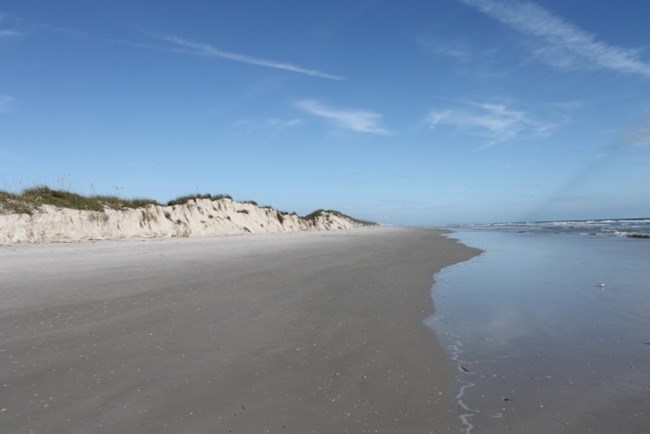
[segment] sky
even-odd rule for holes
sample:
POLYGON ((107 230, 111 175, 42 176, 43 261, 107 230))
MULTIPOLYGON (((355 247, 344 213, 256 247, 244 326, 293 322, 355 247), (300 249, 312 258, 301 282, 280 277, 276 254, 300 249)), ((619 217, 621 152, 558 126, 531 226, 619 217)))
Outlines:
POLYGON ((533 220, 640 217, 650 216, 650 2, 643 0, 407 0, 249 1, 5 0, 0 3, 0 190, 16 191, 42 184, 89 194, 115 194, 126 198, 149 197, 163 202, 187 193, 223 193, 305 215, 316 208, 337 209, 354 216, 389 224, 412 225, 533 220))

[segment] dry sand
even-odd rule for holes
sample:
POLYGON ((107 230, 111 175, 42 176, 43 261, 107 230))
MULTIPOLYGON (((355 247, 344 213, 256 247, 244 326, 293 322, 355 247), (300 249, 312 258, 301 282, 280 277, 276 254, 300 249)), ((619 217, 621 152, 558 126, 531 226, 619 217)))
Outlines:
POLYGON ((427 229, 374 228, 330 233, 302 233, 233 237, 11 246, 0 247, 0 428, 6 433, 231 433, 459 432, 454 399, 453 370, 431 332, 421 323, 432 311, 430 292, 434 272, 471 256, 477 252, 427 229))

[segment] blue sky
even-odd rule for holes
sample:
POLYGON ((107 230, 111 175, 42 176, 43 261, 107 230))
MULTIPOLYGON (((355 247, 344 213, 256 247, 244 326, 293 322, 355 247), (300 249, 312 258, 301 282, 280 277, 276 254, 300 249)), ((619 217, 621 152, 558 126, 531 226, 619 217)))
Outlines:
POLYGON ((165 201, 179 195, 200 192, 226 193, 303 214, 317 208, 335 208, 361 218, 396 224, 430 224, 524 220, 650 216, 650 3, 646 1, 568 0, 475 0, 397 1, 384 0, 311 2, 301 1, 63 1, 10 0, 0 4, 0 189, 16 191, 40 183, 87 193, 145 196, 165 201))

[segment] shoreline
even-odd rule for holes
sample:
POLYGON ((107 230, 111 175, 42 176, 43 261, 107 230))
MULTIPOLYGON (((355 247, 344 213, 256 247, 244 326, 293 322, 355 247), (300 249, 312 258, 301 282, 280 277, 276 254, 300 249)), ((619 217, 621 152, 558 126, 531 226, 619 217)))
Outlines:
POLYGON ((116 243, 39 244, 0 249, 3 306, 0 312, 0 326, 5 332, 2 358, 18 362, 0 364, 0 378, 6 386, 0 401, 2 423, 9 431, 88 432, 102 429, 108 432, 369 432, 376 430, 421 433, 457 429, 453 368, 433 332, 422 322, 434 311, 431 290, 435 273, 445 267, 468 259, 478 252, 433 229, 379 227, 349 231, 280 234, 246 237, 170 239, 155 243, 128 241, 116 243))
POLYGON ((459 232, 462 242, 485 249, 486 255, 440 271, 434 290, 435 312, 430 320, 439 341, 448 351, 457 364, 458 404, 466 433, 527 432, 644 432, 650 420, 647 415, 650 355, 645 349, 650 322, 644 308, 650 300, 647 290, 649 251, 645 243, 614 236, 598 237, 551 233, 521 233, 488 230, 459 232))

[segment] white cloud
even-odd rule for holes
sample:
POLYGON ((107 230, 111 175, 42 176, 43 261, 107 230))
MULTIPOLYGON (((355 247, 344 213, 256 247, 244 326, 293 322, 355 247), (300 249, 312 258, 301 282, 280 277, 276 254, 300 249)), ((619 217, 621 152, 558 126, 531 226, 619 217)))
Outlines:
POLYGON ((643 120, 633 128, 628 131, 625 135, 625 139, 627 143, 632 145, 639 146, 650 146, 650 114, 647 114, 643 120))
POLYGON ((272 119, 267 119, 266 123, 268 126, 280 129, 289 128, 298 126, 303 123, 303 119, 297 119, 283 120, 276 118, 270 118, 272 119))
MULTIPOLYGON (((5 28, 4 29, 0 28, 0 38, 24 36, 26 34, 24 33, 13 29, 9 29, 5 28)), ((0 14, 0 22, 5 21, 6 23, 8 16, 4 15, 5 14, 0 14)))
POLYGON ((364 110, 352 109, 344 109, 328 106, 315 100, 301 100, 294 105, 301 110, 313 115, 326 119, 343 128, 359 132, 388 135, 393 133, 381 125, 381 121, 382 115, 374 112, 364 110))
POLYGON ((574 111, 585 107, 586 103, 580 100, 559 100, 553 102, 545 103, 544 105, 549 108, 562 111, 574 111))
POLYGON ((0 96, 0 114, 5 114, 10 113, 10 106, 15 100, 15 98, 11 96, 1 95, 0 96))
POLYGON ((2 29, 4 30, 0 30, 0 37, 13 37, 24 36, 25 34, 21 32, 15 30, 7 29, 2 29))
POLYGON ((271 131, 280 132, 292 128, 298 127, 304 123, 303 119, 295 118, 291 119, 269 118, 264 119, 241 119, 235 122, 235 127, 246 133, 260 132, 267 133, 271 131))
POLYGON ((429 113, 427 123, 431 129, 441 125, 445 125, 465 130, 471 133, 488 138, 492 144, 509 141, 525 132, 532 133, 536 135, 543 135, 555 126, 532 119, 526 112, 510 109, 501 104, 482 104, 470 103, 465 107, 441 110, 434 110, 429 113))
POLYGON ((260 58, 221 50, 209 44, 190 41, 186 39, 174 36, 163 36, 160 38, 178 47, 182 48, 184 52, 192 54, 231 60, 248 64, 283 70, 316 77, 334 80, 344 80, 345 78, 341 76, 307 68, 284 62, 260 58))
POLYGON ((521 32, 542 40, 542 46, 535 50, 540 59, 554 66, 562 68, 574 68, 580 65, 603 68, 625 73, 636 74, 650 77, 650 63, 645 62, 639 55, 639 50, 630 49, 607 44, 598 40, 595 34, 586 31, 576 25, 538 5, 529 1, 473 0, 459 0, 460 2, 477 9, 483 13, 521 32))
POLYGON ((467 62, 475 57, 475 53, 468 42, 461 38, 449 39, 433 38, 435 39, 425 39, 423 38, 418 41, 423 48, 429 53, 435 55, 449 57, 461 62, 467 62))

